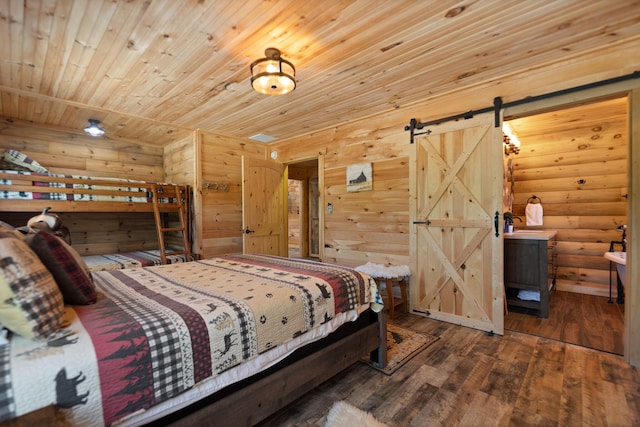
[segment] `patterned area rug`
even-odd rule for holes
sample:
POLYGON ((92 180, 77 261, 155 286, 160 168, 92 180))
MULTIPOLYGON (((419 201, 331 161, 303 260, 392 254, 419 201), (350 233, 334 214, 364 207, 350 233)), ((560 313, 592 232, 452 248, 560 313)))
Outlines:
POLYGON ((363 362, 374 368, 390 376, 415 356, 439 339, 438 337, 407 329, 391 323, 387 323, 387 345, 388 363, 386 367, 381 369, 365 360, 363 362))

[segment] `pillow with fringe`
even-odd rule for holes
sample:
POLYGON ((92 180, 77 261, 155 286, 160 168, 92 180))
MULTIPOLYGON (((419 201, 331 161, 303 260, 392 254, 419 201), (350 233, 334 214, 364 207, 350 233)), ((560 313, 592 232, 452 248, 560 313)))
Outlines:
POLYGON ((60 329, 64 310, 64 304, 62 295, 53 277, 37 256, 21 238, 17 237, 14 233, 0 230, 0 325, 15 333, 30 339, 37 339, 44 340, 56 333, 60 329))

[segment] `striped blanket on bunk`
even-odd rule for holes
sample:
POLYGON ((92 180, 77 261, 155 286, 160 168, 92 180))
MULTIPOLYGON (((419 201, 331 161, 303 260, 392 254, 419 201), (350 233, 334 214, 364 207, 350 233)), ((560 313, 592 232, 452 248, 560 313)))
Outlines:
POLYGON ((52 174, 48 174, 20 171, 2 170, 3 176, 0 180, 0 199, 35 200, 97 201, 150 203, 152 199, 149 183, 142 181, 113 178, 52 174), (42 191, 36 191, 36 188, 42 188, 42 191), (53 180, 53 178, 59 179, 59 181, 53 180), (81 192, 86 189, 86 193, 81 192))

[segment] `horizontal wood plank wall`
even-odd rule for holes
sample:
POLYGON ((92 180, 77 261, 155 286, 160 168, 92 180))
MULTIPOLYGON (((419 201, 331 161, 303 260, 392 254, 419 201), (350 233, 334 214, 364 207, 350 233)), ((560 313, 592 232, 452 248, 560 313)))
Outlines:
POLYGON ((163 148, 163 161, 164 181, 172 183, 189 185, 193 186, 195 182, 195 170, 194 166, 196 159, 195 145, 192 136, 186 139, 169 144, 163 148))
POLYGON ((80 132, 73 132, 68 130, 35 125, 30 123, 20 122, 4 118, 0 124, 0 149, 12 148, 27 154, 54 173, 155 181, 164 180, 163 159, 163 146, 135 141, 118 140, 105 137, 94 138, 80 132))
POLYGON ((164 181, 172 183, 189 185, 191 192, 191 212, 188 213, 191 220, 191 228, 189 231, 189 235, 192 245, 191 250, 193 255, 199 257, 201 250, 201 232, 199 229, 199 223, 195 220, 200 214, 199 205, 201 201, 198 194, 194 194, 194 190, 196 185, 196 175, 198 168, 196 168, 196 147, 195 134, 193 134, 182 140, 171 143, 164 146, 163 157, 163 167, 165 176, 164 181))
MULTIPOLYGON (((525 220, 525 209, 528 199, 534 195, 541 199, 544 212, 543 226, 531 228, 557 230, 557 286, 559 290, 604 296, 609 296, 610 262, 602 256, 609 248, 611 241, 620 241, 622 233, 615 228, 627 223, 627 172, 628 142, 626 98, 620 98, 514 120, 510 123, 519 133, 522 145, 520 153, 512 156, 514 183, 514 196, 513 213, 525 220), (576 116, 584 119, 575 122, 576 116), (600 111, 600 115, 591 112, 600 111)), ((515 228, 522 228, 526 224, 515 221, 515 228)), ((612 286, 614 297, 617 287, 612 286)))
MULTIPOLYGON (((124 178, 151 181, 165 181, 163 162, 164 151, 163 147, 147 143, 111 139, 107 137, 96 138, 90 137, 80 132, 31 124, 4 118, 0 125, 0 151, 7 149, 14 149, 26 154, 54 173, 104 177, 124 178)), ((83 255, 123 252, 138 250, 154 249, 158 247, 153 213, 81 213, 65 212, 58 213, 64 225, 70 230, 72 245, 83 255)), ((26 212, 24 213, 3 213, 1 219, 16 227, 26 225, 28 219, 40 212, 26 212)))
POLYGON ((242 155, 262 159, 266 159, 266 146, 252 141, 242 141, 205 132, 201 132, 201 152, 199 156, 202 173, 201 182, 201 187, 194 190, 199 192, 202 201, 201 208, 201 217, 195 220, 201 221, 202 233, 202 256, 206 258, 227 253, 242 252, 242 155))
POLYGON ((324 206, 319 207, 324 211, 324 247, 319 250, 323 261, 349 266, 355 266, 370 262, 397 265, 409 265, 409 196, 408 155, 410 146, 408 136, 401 131, 402 127, 396 123, 390 127, 378 127, 379 121, 375 120, 363 127, 363 123, 356 123, 314 134, 301 139, 294 144, 280 144, 276 146, 282 161, 309 159, 324 155, 324 188, 319 189, 324 193, 324 206), (372 163, 373 191, 348 192, 346 182, 346 166, 363 163, 372 163), (327 205, 332 204, 332 214, 327 213, 327 205), (324 147, 318 151, 317 146, 324 147))

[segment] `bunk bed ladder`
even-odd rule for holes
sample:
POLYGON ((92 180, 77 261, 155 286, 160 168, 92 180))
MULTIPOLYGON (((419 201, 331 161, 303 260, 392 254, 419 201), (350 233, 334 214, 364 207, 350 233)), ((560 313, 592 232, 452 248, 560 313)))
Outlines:
POLYGON ((187 213, 188 188, 186 185, 164 184, 152 184, 151 188, 152 193, 155 221, 162 264, 167 264, 167 255, 179 255, 183 254, 185 257, 185 262, 192 260, 191 248, 189 243, 187 213), (179 245, 181 248, 176 249, 179 245), (171 248, 167 247, 171 244, 171 248))

